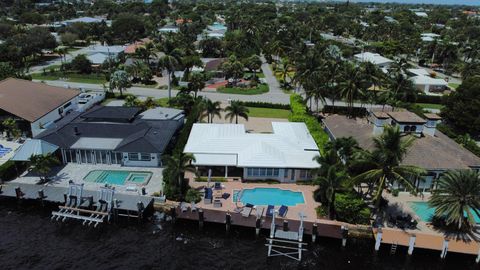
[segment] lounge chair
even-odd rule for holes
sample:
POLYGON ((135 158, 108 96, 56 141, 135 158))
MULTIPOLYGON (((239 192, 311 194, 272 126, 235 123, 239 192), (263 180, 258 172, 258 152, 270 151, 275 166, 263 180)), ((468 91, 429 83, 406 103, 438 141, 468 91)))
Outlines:
POLYGON ((265 210, 265 207, 261 206, 256 206, 255 211, 256 209, 256 214, 257 218, 261 218, 262 217, 265 210))
POLYGON ((180 204, 180 208, 182 212, 186 212, 188 211, 188 207, 186 203, 185 202, 181 202, 180 204))
POLYGON ((191 202, 191 208, 190 206, 191 212, 196 212, 197 210, 197 209, 196 205, 194 201, 191 202))
POLYGON ((215 201, 214 199, 213 206, 217 208, 223 207, 222 206, 222 204, 221 200, 216 199, 215 201))
POLYGON ((274 210, 274 205, 268 205, 266 213, 267 218, 268 217, 273 217, 275 209, 274 210))
POLYGON ((247 203, 243 208, 241 212, 242 216, 245 217, 249 217, 253 209, 253 205, 247 203))
POLYGON ((213 192, 211 188, 205 188, 204 193, 204 203, 207 204, 211 204, 212 202, 213 196, 213 192))
POLYGON ((279 216, 284 217, 285 217, 288 210, 288 207, 284 205, 282 205, 279 209, 279 216))

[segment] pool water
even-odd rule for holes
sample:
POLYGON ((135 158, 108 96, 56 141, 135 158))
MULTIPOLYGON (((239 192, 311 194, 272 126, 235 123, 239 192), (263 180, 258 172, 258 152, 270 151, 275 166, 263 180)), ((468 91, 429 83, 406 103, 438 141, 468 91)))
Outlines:
POLYGON ((273 205, 278 206, 283 205, 290 206, 294 206, 298 204, 305 204, 304 198, 302 192, 297 192, 289 190, 285 190, 277 188, 254 188, 252 189, 246 189, 239 191, 234 192, 233 196, 233 202, 237 201, 239 195, 240 196, 239 201, 245 204, 249 203, 255 205, 273 205))
MULTIPOLYGON (((428 202, 408 202, 408 203, 413 211, 415 211, 416 215, 420 217, 422 220, 427 222, 431 221, 435 211, 435 208, 429 206, 428 202)), ((476 214, 472 212, 476 223, 480 223, 480 218, 476 214)))
POLYGON ((125 185, 126 183, 141 184, 146 184, 152 176, 151 172, 122 171, 118 170, 95 170, 90 172, 85 176, 84 181, 104 184, 119 185, 125 185))

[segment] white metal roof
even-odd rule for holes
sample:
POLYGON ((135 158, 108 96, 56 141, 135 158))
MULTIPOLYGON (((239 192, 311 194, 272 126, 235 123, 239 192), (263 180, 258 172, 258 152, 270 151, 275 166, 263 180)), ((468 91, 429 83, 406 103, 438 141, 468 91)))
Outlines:
POLYGON ((386 58, 380 55, 380 54, 368 52, 363 52, 365 53, 360 53, 353 56, 359 61, 366 62, 370 62, 376 65, 391 63, 393 62, 393 60, 386 58))
POLYGON ((122 139, 108 138, 81 137, 83 138, 78 139, 71 147, 71 149, 87 149, 108 150, 112 150, 116 149, 118 145, 122 142, 122 139))
POLYGON ((418 69, 408 69, 408 73, 409 72, 416 75, 421 75, 428 76, 430 75, 428 71, 424 69, 420 68, 416 68, 418 69))
POLYGON ((448 84, 445 80, 441 79, 438 79, 427 76, 419 75, 420 76, 415 76, 411 78, 411 79, 415 85, 436 85, 447 86, 448 84))
POLYGON ((27 139, 24 144, 19 147, 16 151, 14 155, 11 160, 18 161, 28 161, 32 155, 43 155, 52 153, 58 149, 58 146, 52 144, 38 139, 27 139))
POLYGON ((319 154, 317 145, 309 133, 304 123, 276 122, 272 122, 273 133, 269 134, 247 133, 243 124, 194 124, 184 151, 188 153, 193 153, 196 158, 195 165, 207 165, 249 167, 297 168, 315 168, 319 165, 311 159, 319 154))

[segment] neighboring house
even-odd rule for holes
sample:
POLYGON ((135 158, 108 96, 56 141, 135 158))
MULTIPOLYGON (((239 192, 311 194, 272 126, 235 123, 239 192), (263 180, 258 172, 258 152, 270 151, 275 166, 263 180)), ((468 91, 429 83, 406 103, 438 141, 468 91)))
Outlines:
POLYGON ((76 110, 78 107, 77 99, 80 91, 58 87, 50 86, 43 83, 37 83, 25 80, 11 78, 0 81, 0 105, 1 121, 7 118, 13 118, 17 120, 17 125, 24 134, 29 137, 35 136, 50 126, 56 121, 72 111, 76 110))
POLYGON ((448 89, 448 83, 444 79, 440 79, 431 77, 431 75, 427 70, 423 69, 408 69, 407 72, 410 79, 418 90, 424 92, 425 94, 429 94, 433 92, 442 92, 448 89))
POLYGON ((318 163, 312 159, 319 154, 319 149, 304 123, 282 122, 272 122, 273 133, 267 134, 260 134, 248 133, 243 124, 194 124, 187 143, 185 147, 184 152, 193 154, 195 158, 194 165, 198 167, 201 174, 205 175, 209 168, 227 177, 237 177, 247 180, 263 180, 270 179, 282 182, 294 182, 298 180, 312 180, 311 170, 319 167, 318 163))
POLYGON ((183 111, 169 108, 156 108, 140 113, 140 108, 130 107, 111 107, 97 106, 84 113, 76 113, 57 122, 55 128, 44 132, 36 137, 59 147, 61 152, 63 163, 94 164, 119 164, 125 166, 137 166, 154 167, 162 165, 161 158, 173 138, 184 123, 184 116, 183 111))
POLYGON ((421 36, 421 40, 425 42, 431 42, 436 40, 440 38, 441 36, 441 35, 433 33, 422 33, 421 36))
POLYGON ((140 48, 145 47, 146 44, 151 42, 152 41, 148 38, 144 38, 131 44, 125 47, 124 52, 126 54, 135 54, 137 49, 140 48))
POLYGON ((175 33, 179 32, 179 27, 174 25, 166 25, 162 27, 157 30, 161 33, 175 33))
POLYGON ((205 36, 209 38, 220 38, 218 39, 224 38, 225 35, 227 31, 227 26, 226 26, 223 24, 216 22, 211 25, 207 26, 207 29, 204 30, 202 34, 200 34, 197 38, 197 40, 201 40, 205 36))
POLYGON ((393 62, 393 60, 384 57, 379 54, 375 53, 368 52, 365 52, 354 55, 354 59, 358 62, 369 62, 375 65, 380 68, 386 68, 388 69, 393 62))
MULTIPOLYGON (((361 148, 368 150, 374 149, 373 137, 382 134, 385 125, 390 125, 399 126, 400 130, 405 134, 410 134, 416 137, 414 143, 408 150, 402 164, 418 166, 426 170, 428 174, 421 179, 417 179, 415 183, 421 192, 428 192, 436 187, 436 181, 444 171, 455 169, 471 169, 480 170, 480 158, 476 156, 436 129, 437 124, 441 121, 439 116, 435 114, 425 114, 426 120, 409 111, 401 111, 399 112, 371 112, 369 117, 363 118, 351 118, 341 115, 331 115, 322 120, 331 140, 343 137, 352 137, 357 140, 361 148)), ((404 189, 405 188, 394 186, 396 188, 404 189)))
POLYGON ((102 17, 81 17, 79 18, 78 18, 67 20, 60 22, 60 24, 66 26, 76 23, 88 23, 86 24, 95 23, 102 23, 106 19, 102 17))
POLYGON ((103 46, 95 45, 93 46, 89 46, 86 50, 85 49, 87 58, 95 65, 99 65, 103 64, 106 59, 110 58, 115 59, 119 54, 125 50, 125 46, 103 46))
POLYGON ((425 12, 415 12, 414 14, 419 17, 427 18, 428 16, 429 15, 425 12))

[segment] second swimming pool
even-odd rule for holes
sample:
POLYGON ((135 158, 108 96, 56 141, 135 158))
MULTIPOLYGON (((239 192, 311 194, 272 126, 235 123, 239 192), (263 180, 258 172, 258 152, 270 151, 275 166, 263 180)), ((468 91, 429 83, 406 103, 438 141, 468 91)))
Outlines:
POLYGON ((255 205, 273 205, 280 206, 278 205, 294 206, 298 204, 305 204, 304 198, 302 192, 297 192, 289 190, 285 190, 277 188, 254 188, 252 189, 246 189, 239 191, 235 191, 233 195, 233 200, 234 202, 238 200, 244 204, 249 203, 255 205), (240 198, 237 197, 240 196, 240 198))
MULTIPOLYGON (((429 206, 428 202, 408 202, 411 208, 416 214, 418 216, 424 221, 426 222, 430 222, 434 214, 435 210, 435 208, 429 206)), ((476 214, 472 212, 476 223, 480 223, 480 218, 476 214)))
POLYGON ((153 174, 151 172, 131 171, 109 170, 93 170, 84 177, 84 181, 98 183, 102 183, 116 185, 124 185, 129 183, 134 184, 143 184, 141 185, 147 184, 153 174))

